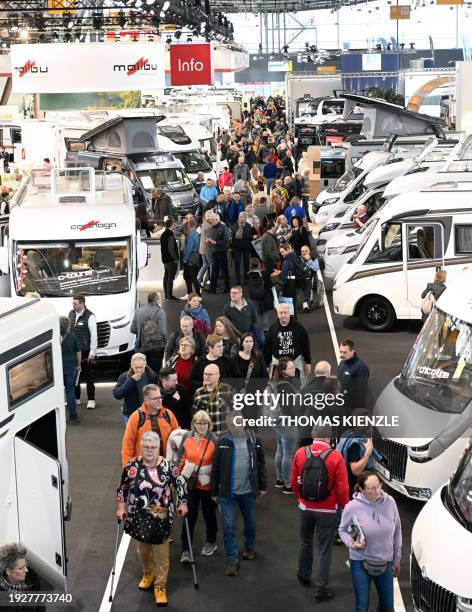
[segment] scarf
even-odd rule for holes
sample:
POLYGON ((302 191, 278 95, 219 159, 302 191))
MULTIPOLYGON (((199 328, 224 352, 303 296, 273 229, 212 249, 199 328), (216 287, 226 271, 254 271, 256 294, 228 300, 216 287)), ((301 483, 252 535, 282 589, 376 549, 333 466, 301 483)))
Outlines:
POLYGON ((23 591, 31 588, 32 586, 23 581, 19 582, 14 585, 10 584, 6 579, 4 575, 0 575, 0 590, 7 592, 23 591))

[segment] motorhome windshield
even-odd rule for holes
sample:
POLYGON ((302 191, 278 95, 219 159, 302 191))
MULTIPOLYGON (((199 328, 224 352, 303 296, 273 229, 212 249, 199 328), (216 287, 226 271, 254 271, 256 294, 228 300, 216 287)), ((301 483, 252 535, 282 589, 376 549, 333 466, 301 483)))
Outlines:
POLYGON ((415 401, 426 407, 439 412, 461 414, 472 400, 472 325, 436 308, 424 326, 400 376, 395 383, 398 390, 415 401))
POLYGON ((201 147, 211 158, 215 158, 217 155, 217 144, 214 138, 207 138, 205 139, 200 139, 199 142, 201 147))
POLYGON ((189 180, 184 171, 178 168, 151 168, 149 169, 137 170, 137 174, 146 190, 149 190, 153 188, 161 188, 167 192, 176 192, 187 191, 191 186, 190 180, 189 180))
POLYGON ((13 251, 17 258, 14 267, 18 272, 15 279, 17 295, 23 296, 28 292, 36 292, 43 297, 64 297, 79 293, 86 295, 99 295, 120 293, 128 291, 130 287, 130 272, 132 268, 130 264, 130 245, 128 239, 111 240, 69 241, 59 243, 17 242, 13 251))
POLYGON ((363 171, 361 168, 354 166, 352 168, 340 177, 336 183, 326 190, 330 193, 339 193, 345 190, 349 184, 357 178, 363 171))
POLYGON ((451 506, 461 523, 465 525, 467 529, 472 530, 472 445, 463 456, 453 477, 450 482, 448 489, 448 499, 452 502, 451 506))
POLYGON ((173 155, 175 158, 181 161, 185 169, 186 173, 211 172, 212 168, 203 155, 198 151, 189 151, 187 152, 174 152, 173 155))

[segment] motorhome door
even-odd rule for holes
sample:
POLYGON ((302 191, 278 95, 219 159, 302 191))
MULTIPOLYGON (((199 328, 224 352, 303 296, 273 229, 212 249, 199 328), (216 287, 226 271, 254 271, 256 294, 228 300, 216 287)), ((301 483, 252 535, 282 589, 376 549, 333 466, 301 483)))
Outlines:
POLYGON ((416 223, 404 223, 404 239, 405 251, 404 256, 408 304, 411 309, 411 315, 416 317, 422 302, 421 294, 426 287, 427 283, 433 283, 436 267, 442 265, 444 249, 443 244, 442 224, 425 221, 416 223))
POLYGON ((67 592, 65 537, 63 516, 64 516, 61 466, 58 460, 20 437, 15 437, 14 444, 18 511, 19 539, 28 548, 28 555, 37 570, 53 587, 67 592))

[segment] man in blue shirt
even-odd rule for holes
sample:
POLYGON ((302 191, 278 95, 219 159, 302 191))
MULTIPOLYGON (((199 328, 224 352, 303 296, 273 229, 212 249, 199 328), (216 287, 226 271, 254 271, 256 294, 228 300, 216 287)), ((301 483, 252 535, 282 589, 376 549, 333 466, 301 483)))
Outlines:
POLYGON ((270 194, 272 188, 275 182, 277 175, 277 168, 275 164, 268 158, 267 158, 264 165, 263 170, 263 175, 266 180, 267 189, 267 193, 270 194))
POLYGON ((205 184, 202 188, 200 192, 200 199, 203 205, 204 205, 210 201, 216 199, 218 192, 217 188, 216 188, 212 179, 208 178, 205 184))

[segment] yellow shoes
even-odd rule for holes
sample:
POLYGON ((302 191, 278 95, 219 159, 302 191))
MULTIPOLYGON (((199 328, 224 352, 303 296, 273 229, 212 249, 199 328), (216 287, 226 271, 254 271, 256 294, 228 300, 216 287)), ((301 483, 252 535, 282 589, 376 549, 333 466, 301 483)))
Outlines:
POLYGON ((155 586, 154 591, 155 599, 157 606, 165 606, 169 603, 168 602, 166 591, 166 587, 164 586, 155 586))
POLYGON ((139 589, 145 590, 150 588, 153 584, 155 577, 155 571, 150 571, 152 572, 145 572, 139 584, 139 589))

